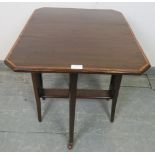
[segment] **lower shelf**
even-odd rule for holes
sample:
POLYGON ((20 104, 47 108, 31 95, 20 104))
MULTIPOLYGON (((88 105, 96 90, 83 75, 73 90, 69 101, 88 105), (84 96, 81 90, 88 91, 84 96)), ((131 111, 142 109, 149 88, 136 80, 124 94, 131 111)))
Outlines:
MULTIPOLYGON (((110 99, 112 98, 111 93, 111 91, 109 90, 94 90, 84 89, 81 89, 77 90, 77 98, 81 98, 94 99, 110 99)), ((67 89, 44 89, 43 88, 42 93, 40 97, 49 98, 69 98, 69 90, 67 89)))

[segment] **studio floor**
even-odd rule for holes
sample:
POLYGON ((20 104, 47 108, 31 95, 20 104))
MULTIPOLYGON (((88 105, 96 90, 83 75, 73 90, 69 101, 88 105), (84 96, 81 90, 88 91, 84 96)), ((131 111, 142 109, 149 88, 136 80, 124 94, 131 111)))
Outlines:
MULTIPOLYGON (((75 129, 75 137, 74 148, 70 151, 155 151, 155 79, 155 75, 144 75, 140 76, 124 76, 122 82, 117 105, 114 124, 109 121, 110 113, 111 101, 91 99, 77 99, 75 129)), ((1 69, 0 72, 0 151, 68 151, 67 147, 68 137, 68 114, 69 106, 68 99, 50 99, 42 100, 42 112, 43 120, 40 124, 37 119, 35 102, 30 74, 20 73, 15 73, 9 70, 1 69)), ((106 75, 86 75, 82 74, 79 76, 78 87, 81 88, 107 89, 110 81, 110 76, 106 75)), ((44 86, 48 88, 53 87, 64 88, 68 87, 68 74, 43 74, 44 82, 44 86)))

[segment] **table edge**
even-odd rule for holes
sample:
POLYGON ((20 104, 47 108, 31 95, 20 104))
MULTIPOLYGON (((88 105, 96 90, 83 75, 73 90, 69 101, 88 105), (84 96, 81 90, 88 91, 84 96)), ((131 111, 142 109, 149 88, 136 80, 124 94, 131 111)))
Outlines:
POLYGON ((45 72, 50 73, 48 72, 59 73, 68 73, 72 72, 85 73, 94 73, 111 74, 141 74, 147 70, 151 67, 149 63, 146 63, 146 65, 142 67, 138 70, 128 69, 116 69, 100 68, 90 68, 86 67, 82 69, 72 69, 69 67, 48 67, 34 66, 28 67, 30 66, 17 66, 8 59, 7 59, 4 61, 6 65, 10 67, 10 68, 16 72, 45 72))
MULTIPOLYGON (((123 12, 118 12, 120 11, 110 9, 111 11, 115 11, 116 13, 120 13, 121 15, 124 19, 138 47, 143 56, 146 63, 146 64, 139 69, 117 69, 99 68, 87 68, 87 67, 83 69, 79 70, 74 70, 68 67, 48 67, 30 66, 16 66, 9 58, 12 53, 14 48, 17 44, 19 41, 21 36, 25 30, 25 29, 32 17, 35 12, 40 10, 41 9, 46 8, 47 7, 45 7, 41 8, 35 9, 29 18, 14 44, 10 50, 4 61, 6 65, 16 72, 46 72, 67 73, 73 72, 86 73, 97 73, 114 74, 141 74, 150 68, 151 66, 141 46, 136 38, 136 37, 131 28, 128 22, 122 13, 123 12)), ((91 10, 95 10, 93 9, 88 9, 91 10)), ((72 7, 71 9, 73 9, 72 7)), ((108 8, 107 10, 109 10, 108 8)))

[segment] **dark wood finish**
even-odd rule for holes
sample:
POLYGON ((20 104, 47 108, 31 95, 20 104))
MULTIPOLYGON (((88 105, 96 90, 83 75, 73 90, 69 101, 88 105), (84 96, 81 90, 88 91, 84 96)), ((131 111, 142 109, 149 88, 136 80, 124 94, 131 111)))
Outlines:
POLYGON ((74 127, 75 113, 76 101, 77 85, 78 73, 70 73, 70 78, 69 93, 69 142, 68 147, 70 150, 73 146, 74 131, 74 127))
POLYGON ((42 77, 40 73, 33 73, 31 74, 32 78, 32 79, 34 91, 36 102, 37 109, 38 119, 40 123, 42 119, 41 118, 41 103, 40 98, 42 91, 41 93, 42 87, 42 77))
POLYGON ((32 74, 32 78, 38 114, 38 120, 41 121, 41 103, 40 98, 53 97, 60 97, 65 98, 69 97, 69 142, 68 147, 70 150, 73 146, 76 98, 83 98, 112 99, 111 116, 111 122, 115 121, 114 120, 116 104, 122 77, 123 74, 140 74, 147 70, 150 66, 149 62, 134 35, 129 25, 121 13, 113 10, 94 10, 55 8, 42 8, 36 10, 32 15, 6 58, 5 63, 15 71, 20 72, 29 72, 32 74), (112 76, 109 90, 77 90, 77 83, 78 73, 101 73, 112 74, 112 76), (65 89, 44 89, 42 75, 40 75, 45 72, 55 72, 59 73, 66 72, 70 74, 70 83, 69 90, 65 89), (76 65, 83 65, 83 69, 71 69, 71 64, 76 65))
POLYGON ((140 74, 147 70, 150 65, 145 55, 128 24, 123 16, 120 12, 112 10, 67 9, 63 8, 42 8, 35 11, 32 15, 25 28, 19 37, 17 41, 6 58, 5 63, 15 71, 30 72, 77 72, 90 73, 129 74, 140 74), (77 70, 71 69, 71 64, 78 64, 83 65, 83 69, 77 70))
MULTIPOLYGON (((82 89, 78 89, 77 92, 77 96, 76 96, 77 98, 86 99, 111 99, 111 92, 108 90, 90 90, 86 89, 84 90, 82 89)), ((42 97, 47 98, 68 98, 69 96, 69 90, 65 89, 43 89, 42 93, 43 91, 42 97)))
POLYGON ((69 142, 68 147, 70 150, 73 146, 74 130, 75 111, 76 103, 76 98, 81 98, 100 99, 112 99, 111 116, 111 122, 115 121, 114 120, 116 106, 118 95, 122 77, 122 75, 118 74, 113 75, 111 76, 111 80, 109 90, 81 90, 83 89, 77 90, 77 83, 78 73, 70 73, 70 79, 69 90, 67 89, 44 89, 43 86, 43 81, 41 73, 32 73, 32 78, 34 90, 36 101, 38 115, 38 119, 41 123, 41 103, 40 99, 41 97, 44 98, 48 97, 49 98, 68 98, 68 96, 70 100, 69 103, 69 142))
POLYGON ((41 95, 42 93, 43 95, 43 80, 41 72, 40 74, 38 74, 40 82, 40 87, 39 91, 40 93, 40 98, 41 96, 44 101, 46 99, 42 96, 41 95))
POLYGON ((115 121, 114 120, 116 105, 118 96, 121 82, 122 76, 123 75, 112 75, 110 85, 110 89, 112 97, 112 101, 111 114, 111 122, 115 121))

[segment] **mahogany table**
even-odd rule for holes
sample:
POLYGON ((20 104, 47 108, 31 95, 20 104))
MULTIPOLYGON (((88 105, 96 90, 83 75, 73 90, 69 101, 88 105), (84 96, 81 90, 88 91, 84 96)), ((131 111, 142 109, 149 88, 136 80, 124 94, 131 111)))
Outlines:
POLYGON ((119 91, 122 75, 127 74, 140 74, 147 70, 150 66, 149 62, 146 57, 142 49, 136 39, 128 23, 120 12, 112 10, 92 10, 78 9, 56 8, 41 8, 34 11, 22 32, 5 60, 5 63, 16 72, 31 72, 36 101, 38 116, 38 120, 41 121, 41 102, 40 98, 46 98, 50 97, 57 98, 69 98, 69 141, 68 148, 72 148, 73 144, 76 98, 87 98, 94 99, 92 98, 105 99, 112 99, 111 118, 111 122, 114 122, 114 117, 117 99, 119 91), (109 90, 77 90, 78 73, 95 74, 111 74, 111 80, 109 90), (70 80, 69 89, 47 89, 43 87, 42 73, 69 73, 70 80))

